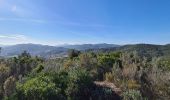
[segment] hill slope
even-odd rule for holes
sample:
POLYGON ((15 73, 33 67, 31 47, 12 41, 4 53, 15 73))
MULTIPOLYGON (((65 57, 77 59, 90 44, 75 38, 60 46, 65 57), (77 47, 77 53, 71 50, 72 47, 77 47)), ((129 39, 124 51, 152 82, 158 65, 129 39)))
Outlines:
POLYGON ((22 53, 23 51, 27 51, 28 52, 32 55, 35 56, 35 55, 45 57, 59 57, 67 55, 68 48, 69 49, 86 50, 89 49, 99 49, 103 48, 118 47, 118 45, 110 44, 87 44, 77 45, 73 45, 57 46, 59 47, 53 46, 44 45, 34 44, 17 44, 19 45, 8 46, 2 47, 1 57, 2 56, 15 56, 22 53))
POLYGON ((19 54, 23 52, 23 51, 27 51, 28 52, 32 55, 40 55, 38 56, 44 55, 44 57, 46 53, 53 51, 59 52, 60 51, 64 52, 68 50, 67 49, 60 47, 56 47, 45 45, 31 44, 17 44, 19 45, 15 45, 6 47, 2 47, 2 50, 1 55, 4 56, 14 56, 19 54))
POLYGON ((68 45, 62 46, 62 47, 70 49, 84 50, 91 49, 99 49, 106 48, 119 47, 119 45, 111 44, 101 43, 103 44, 89 44, 75 45, 68 45))
POLYGON ((165 45, 160 45, 144 44, 138 44, 134 45, 126 45, 114 48, 110 48, 98 49, 92 49, 87 51, 102 52, 107 52, 114 51, 129 52, 136 52, 141 56, 147 56, 145 57, 149 56, 152 57, 156 56, 154 57, 161 56, 170 56, 170 46, 169 44, 165 45))

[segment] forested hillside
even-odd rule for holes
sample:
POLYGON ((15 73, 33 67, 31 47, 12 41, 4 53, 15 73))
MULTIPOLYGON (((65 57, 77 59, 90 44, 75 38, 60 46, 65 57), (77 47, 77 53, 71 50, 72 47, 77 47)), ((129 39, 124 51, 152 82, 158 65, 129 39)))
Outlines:
POLYGON ((110 48, 96 49, 90 49, 86 51, 101 52, 105 52, 118 51, 131 53, 133 52, 137 52, 139 56, 152 57, 168 56, 170 56, 170 46, 169 44, 165 45, 160 45, 144 44, 138 44, 134 45, 126 45, 114 48, 110 48))
POLYGON ((100 49, 90 50, 84 52, 72 49, 68 50, 68 57, 59 58, 53 59, 46 59, 35 56, 31 56, 28 52, 24 51, 24 52, 15 57, 7 58, 0 58, 0 99, 5 100, 169 100, 170 98, 170 62, 169 51, 170 45, 152 45, 140 44, 138 45, 128 45, 117 48, 100 49))

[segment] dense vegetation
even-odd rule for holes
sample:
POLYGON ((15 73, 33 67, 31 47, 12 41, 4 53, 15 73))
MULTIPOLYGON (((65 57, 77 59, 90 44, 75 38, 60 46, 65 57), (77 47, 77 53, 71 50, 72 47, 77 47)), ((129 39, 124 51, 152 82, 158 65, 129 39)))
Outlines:
POLYGON ((45 59, 37 57, 33 57, 25 51, 17 57, 9 58, 0 58, 0 99, 9 100, 122 100, 169 100, 170 98, 170 57, 163 53, 170 52, 164 48, 150 47, 146 46, 144 50, 140 49, 137 49, 138 47, 129 47, 124 50, 104 50, 97 51, 91 50, 87 52, 82 52, 75 50, 69 50, 69 56, 65 58, 49 59, 45 59), (119 91, 113 88, 109 85, 112 84, 116 86, 116 88, 120 89, 119 91), (100 85, 95 83, 100 83, 103 82, 107 85, 100 85), (166 51, 162 53, 163 49, 166 51))

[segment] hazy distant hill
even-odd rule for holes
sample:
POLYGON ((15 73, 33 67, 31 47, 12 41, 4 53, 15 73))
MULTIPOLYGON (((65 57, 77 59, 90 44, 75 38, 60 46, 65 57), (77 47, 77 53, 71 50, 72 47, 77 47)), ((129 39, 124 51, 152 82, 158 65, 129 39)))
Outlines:
POLYGON ((67 49, 60 47, 56 47, 45 45, 31 44, 19 44, 17 45, 10 46, 4 47, 2 47, 2 50, 1 55, 4 56, 14 56, 19 54, 26 50, 28 52, 33 55, 40 55, 41 57, 42 53, 44 55, 47 53, 55 50, 56 51, 63 51, 63 52, 67 50, 67 49))
POLYGON ((103 44, 89 44, 75 45, 66 45, 62 46, 62 47, 70 49, 84 50, 91 49, 97 49, 108 48, 115 47, 119 47, 119 45, 111 44, 101 43, 103 44))
POLYGON ((7 45, 4 45, 0 44, 0 47, 5 47, 7 45))
POLYGON ((26 50, 28 52, 33 55, 36 55, 46 57, 53 57, 57 56, 55 57, 66 55, 69 48, 70 49, 84 50, 91 49, 99 49, 103 48, 118 47, 118 45, 110 44, 90 44, 74 45, 65 45, 58 47, 45 45, 33 44, 17 44, 19 45, 8 46, 2 47, 2 50, 1 55, 4 56, 14 56, 20 54, 24 51, 26 50))
POLYGON ((2 51, 1 54, 3 56, 14 56, 20 54, 25 50, 29 52, 30 54, 40 56, 49 58, 50 57, 54 58, 57 57, 66 56, 67 54, 68 49, 73 49, 91 51, 100 52, 98 51, 103 52, 115 51, 132 52, 137 51, 138 54, 142 56, 170 56, 170 44, 166 45, 159 45, 145 44, 127 45, 122 46, 111 44, 91 44, 73 45, 64 45, 60 47, 50 46, 46 45, 32 44, 17 44, 19 45, 7 46, 2 47, 2 51))

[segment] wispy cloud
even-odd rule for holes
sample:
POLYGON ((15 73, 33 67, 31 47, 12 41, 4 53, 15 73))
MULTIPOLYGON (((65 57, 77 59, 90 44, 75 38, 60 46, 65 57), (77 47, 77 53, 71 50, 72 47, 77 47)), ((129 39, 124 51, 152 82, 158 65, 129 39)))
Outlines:
POLYGON ((17 21, 22 22, 28 22, 39 23, 43 24, 46 23, 50 24, 48 23, 62 25, 67 26, 71 26, 84 27, 88 27, 103 28, 110 28, 113 26, 103 24, 99 24, 89 23, 83 23, 75 22, 60 20, 62 21, 55 21, 49 20, 37 19, 23 18, 4 18, 0 17, 0 21, 15 21, 19 22, 17 21))
POLYGON ((11 8, 11 11, 14 12, 17 10, 17 6, 15 5, 14 4, 11 8))
POLYGON ((0 39, 16 39, 25 40, 27 38, 23 35, 19 35, 18 34, 14 35, 0 35, 0 39))
POLYGON ((21 0, 14 1, 12 0, 0 0, 0 7, 0 13, 2 10, 4 14, 2 14, 7 16, 3 16, 0 17, 0 21, 10 21, 23 22, 30 23, 28 22, 37 23, 41 23, 56 24, 64 26, 68 26, 85 27, 94 27, 101 28, 111 27, 108 25, 106 25, 98 23, 94 23, 90 22, 91 23, 87 23, 72 21, 63 16, 59 14, 57 14, 53 11, 48 11, 50 15, 48 16, 53 16, 53 18, 49 19, 44 15, 43 11, 40 10, 42 9, 36 9, 38 8, 37 5, 34 4, 29 1, 24 1, 24 2, 21 0), (10 12, 10 17, 9 15, 10 12), (7 12, 7 15, 6 14, 7 12))
POLYGON ((37 7, 33 5, 30 1, 31 0, 26 1, 20 0, 0 0, 0 14, 1 12, 3 16, 4 15, 3 17, 7 16, 20 17, 26 18, 31 17, 38 15, 39 15, 37 9, 34 7, 37 7))
MULTIPOLYGON (((51 22, 56 23, 61 25, 67 25, 67 26, 78 26, 78 27, 97 27, 97 28, 111 28, 112 26, 109 25, 101 24, 100 23, 93 23, 91 22, 91 23, 90 22, 89 23, 73 22, 68 20, 68 21, 63 20, 63 21, 51 21, 51 22)), ((50 22, 50 21, 49 22, 50 22)))
POLYGON ((46 12, 42 11, 42 9, 37 9, 38 7, 39 6, 35 4, 28 0, 28 1, 16 0, 0 0, 0 14, 2 10, 4 16, 2 16, 0 17, 0 21, 15 21, 24 22, 41 23, 56 24, 64 26, 68 26, 85 27, 93 27, 102 28, 106 28, 110 27, 109 25, 105 25, 100 23, 96 23, 90 22, 86 23, 80 22, 72 21, 68 19, 64 16, 57 13, 56 15, 55 11, 50 11, 49 9, 48 14, 51 14, 49 15, 45 15, 46 12), (48 16, 53 16, 53 17, 49 19, 48 16))
POLYGON ((14 5, 11 7, 11 11, 15 13, 16 11, 17 13, 17 7, 18 6, 14 5))
POLYGON ((28 39, 26 36, 19 34, 0 34, 0 44, 6 45, 10 45, 22 43, 26 42, 28 39))
POLYGON ((51 45, 56 46, 54 45, 59 45, 64 44, 64 42, 52 40, 41 40, 30 37, 20 34, 0 34, 0 45, 11 45, 20 44, 24 44, 31 43, 36 44, 51 45))
POLYGON ((38 19, 34 19, 20 18, 0 18, 0 21, 15 21, 28 22, 41 23, 46 23, 48 21, 38 19))

